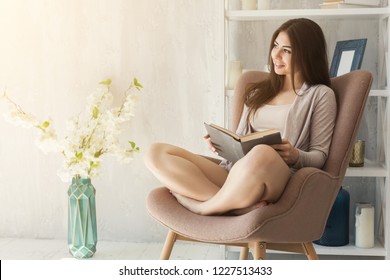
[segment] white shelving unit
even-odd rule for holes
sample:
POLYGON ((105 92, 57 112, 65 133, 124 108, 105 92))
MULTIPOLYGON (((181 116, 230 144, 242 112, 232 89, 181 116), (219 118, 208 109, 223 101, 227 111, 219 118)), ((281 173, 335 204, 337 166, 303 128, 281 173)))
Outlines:
MULTIPOLYGON (((345 178, 370 178, 376 182, 375 218, 376 220, 375 227, 376 240, 374 248, 362 249, 355 246, 353 242, 347 246, 335 247, 328 247, 315 245, 318 255, 356 256, 363 257, 378 257, 386 259, 390 259, 390 178, 390 170, 389 166, 390 158, 390 111, 390 93, 387 84, 390 80, 390 67, 388 61, 390 31, 388 26, 390 13, 389 7, 375 8, 343 9, 300 9, 242 10, 236 9, 237 3, 233 5, 225 0, 225 77, 227 77, 227 67, 231 54, 230 43, 231 45, 231 24, 244 24, 251 21, 265 25, 277 21, 285 21, 292 18, 306 17, 316 21, 352 20, 362 24, 367 20, 377 22, 377 30, 368 30, 368 32, 377 32, 377 62, 375 71, 370 69, 374 75, 374 82, 370 94, 370 99, 377 98, 377 135, 368 135, 374 137, 377 143, 376 160, 365 162, 364 167, 348 168, 345 178), (383 232, 378 228, 383 223, 383 232)), ((233 90, 226 88, 225 93, 226 104, 225 109, 225 124, 227 127, 229 120, 229 99, 233 94, 233 90)), ((340 34, 336 40, 349 40, 349 34, 340 34)), ((227 252, 233 247, 226 247, 227 252)), ((326 34, 326 24, 323 28, 326 34)), ((268 51, 268 41, 266 47, 268 51)))
POLYGON ((364 9, 360 8, 356 9, 299 9, 277 10, 227 10, 225 15, 228 20, 243 21, 273 20, 282 20, 291 18, 304 17, 309 17, 313 19, 318 18, 336 19, 337 18, 345 19, 347 17, 359 19, 370 18, 376 18, 388 15, 388 8, 386 7, 384 8, 372 8, 364 9))

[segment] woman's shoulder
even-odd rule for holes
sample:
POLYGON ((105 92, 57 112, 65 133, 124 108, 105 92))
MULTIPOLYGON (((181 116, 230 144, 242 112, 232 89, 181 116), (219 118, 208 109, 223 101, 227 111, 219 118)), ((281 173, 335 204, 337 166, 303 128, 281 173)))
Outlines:
POLYGON ((305 82, 299 92, 299 95, 312 94, 322 95, 323 94, 329 94, 334 95, 334 91, 328 86, 323 84, 309 85, 308 86, 305 82))
POLYGON ((304 98, 307 99, 316 99, 325 97, 328 98, 333 99, 335 98, 335 94, 333 90, 329 86, 322 84, 311 85, 304 84, 298 94, 299 96, 304 98))
POLYGON ((324 85, 325 84, 320 84, 309 86, 305 84, 304 84, 301 89, 298 95, 300 100, 300 103, 315 104, 327 104, 327 106, 331 106, 332 107, 336 106, 336 99, 334 91, 328 86, 324 85))

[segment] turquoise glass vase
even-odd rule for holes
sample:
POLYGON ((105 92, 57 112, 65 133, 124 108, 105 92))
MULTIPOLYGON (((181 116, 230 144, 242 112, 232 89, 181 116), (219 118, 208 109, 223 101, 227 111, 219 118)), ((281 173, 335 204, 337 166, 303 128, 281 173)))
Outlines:
POLYGON ((68 244, 70 253, 76 258, 80 259, 83 258, 89 258, 93 256, 96 251, 97 237, 96 214, 95 196, 96 192, 95 188, 91 183, 91 178, 73 178, 68 191, 68 244))

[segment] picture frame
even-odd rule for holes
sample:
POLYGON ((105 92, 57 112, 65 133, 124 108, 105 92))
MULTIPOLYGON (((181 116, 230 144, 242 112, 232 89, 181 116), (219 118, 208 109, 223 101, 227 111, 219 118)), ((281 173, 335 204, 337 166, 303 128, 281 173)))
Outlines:
POLYGON ((330 77, 334 77, 339 76, 345 74, 354 70, 360 69, 362 62, 367 41, 365 37, 364 39, 359 39, 340 41, 337 42, 332 61, 330 69, 330 77))

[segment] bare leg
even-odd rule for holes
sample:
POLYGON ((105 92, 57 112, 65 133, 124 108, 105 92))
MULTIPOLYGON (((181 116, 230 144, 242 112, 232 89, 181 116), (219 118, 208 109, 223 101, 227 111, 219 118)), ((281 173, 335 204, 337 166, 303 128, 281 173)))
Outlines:
POLYGON ((179 202, 188 209, 196 213, 204 215, 214 215, 224 213, 232 210, 250 207, 263 200, 271 203, 276 201, 282 193, 290 177, 290 171, 288 167, 275 150, 268 146, 264 145, 259 145, 254 148, 243 158, 234 165, 230 172, 226 181, 221 190, 208 200, 203 202, 187 198, 180 195, 176 196, 179 202))
POLYGON ((151 171, 162 183, 166 184, 171 191, 178 194, 201 201, 208 200, 218 192, 227 178, 228 172, 220 167, 215 163, 205 158, 178 147, 167 144, 158 143, 151 146, 144 159, 146 165, 151 171))
POLYGON ((268 205, 269 203, 266 201, 262 200, 259 202, 254 204, 254 205, 244 208, 232 210, 228 212, 228 214, 233 215, 242 215, 252 211, 252 210, 256 209, 261 208, 268 205))
MULTIPOLYGON (((176 198, 181 205, 195 213, 200 214, 202 214, 201 210, 201 205, 203 202, 186 197, 176 193, 172 193, 176 198)), ((251 206, 239 209, 234 209, 226 212, 227 214, 232 215, 242 215, 247 213, 255 209, 260 208, 261 208, 270 204, 266 201, 262 200, 258 202, 251 206)))

